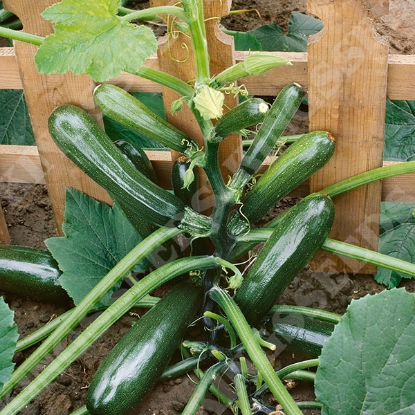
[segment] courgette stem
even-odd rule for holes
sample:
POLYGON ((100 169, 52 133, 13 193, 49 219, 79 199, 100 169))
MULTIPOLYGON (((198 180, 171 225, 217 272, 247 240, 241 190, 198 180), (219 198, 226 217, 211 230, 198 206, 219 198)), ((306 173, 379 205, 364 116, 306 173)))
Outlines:
POLYGON ((308 371, 304 370, 297 370, 290 373, 283 377, 282 378, 282 379, 287 380, 289 379, 302 380, 313 382, 315 381, 316 374, 313 372, 308 371))
POLYGON ((318 358, 316 359, 312 359, 306 360, 289 365, 277 371, 277 375, 281 378, 284 378, 288 376, 293 372, 299 370, 301 370, 312 367, 317 367, 319 364, 319 360, 318 358))
POLYGON ((317 309, 309 307, 302 306, 286 305, 274 305, 269 312, 269 314, 279 313, 280 314, 298 314, 312 318, 314 318, 336 324, 341 321, 342 315, 324 310, 317 309))
POLYGON ((0 37, 4 37, 6 38, 24 42, 38 46, 42 45, 44 38, 39 36, 30 34, 25 32, 14 30, 9 28, 3 27, 0 26, 0 37))
POLYGON ((415 172, 415 161, 408 161, 377 168, 351 177, 320 190, 319 193, 326 194, 333 198, 339 195, 354 189, 360 186, 379 180, 398 175, 406 174, 415 172))
MULTIPOLYGON (((379 266, 395 271, 404 273, 415 277, 415 264, 402 260, 364 248, 343 242, 327 238, 321 247, 326 251, 364 262, 379 266)), ((238 242, 254 242, 258 243, 268 240, 272 233, 272 229, 263 228, 252 230, 249 234, 236 238, 238 242)))
POLYGON ((230 348, 232 349, 237 346, 237 341, 236 334, 232 326, 227 319, 224 318, 224 317, 212 312, 208 311, 206 311, 203 316, 213 319, 217 321, 224 326, 226 330, 228 333, 230 341, 230 348))
MULTIPOLYGON (((298 135, 281 136, 279 140, 277 140, 277 145, 282 144, 289 144, 293 143, 303 136, 305 134, 296 134, 298 135)), ((251 146, 254 140, 252 139, 245 139, 247 140, 242 140, 242 146, 245 148, 251 146)))
MULTIPOLYGON (((182 8, 175 6, 160 6, 156 7, 152 7, 147 9, 133 10, 119 19, 125 22, 125 21, 129 22, 133 20, 141 20, 145 21, 147 20, 151 20, 157 15, 167 15, 174 16, 183 20, 186 21, 186 16, 182 8)), ((129 9, 119 8, 118 11, 124 12, 129 9)))
MULTIPOLYGON (((54 360, 12 401, 0 412, 1 415, 15 415, 37 395, 92 344, 96 340, 117 320, 126 312, 141 298, 162 284, 177 276, 189 271, 197 269, 202 270, 222 266, 224 262, 210 256, 198 256, 179 259, 162 266, 145 277, 137 284, 131 288, 118 299, 93 322, 54 360)), ((119 268, 119 264, 125 262, 123 258, 112 270, 119 268)), ((125 275, 124 271, 121 275, 125 275)))
MULTIPOLYGON (((45 325, 28 335, 18 341, 16 347, 16 352, 24 350, 36 344, 47 337, 52 332, 64 321, 66 320, 75 309, 71 309, 60 315, 45 325)), ((132 308, 152 308, 159 300, 159 298, 148 295, 136 303, 132 308)), ((100 310, 106 309, 108 307, 104 307, 100 310)), ((96 309, 91 312, 100 311, 96 309)))
POLYGON ((4 384, 3 388, 0 392, 1 399, 22 380, 42 359, 52 351, 55 347, 87 314, 112 287, 128 272, 140 261, 148 255, 155 249, 171 238, 179 235, 182 232, 176 228, 160 228, 141 242, 126 255, 85 297, 65 321, 65 324, 59 325, 47 339, 14 371, 9 381, 4 384))
POLYGON ((234 378, 234 383, 237 396, 237 404, 240 410, 242 415, 251 415, 251 409, 247 391, 245 380, 243 375, 241 374, 236 374, 234 378))
POLYGON ((207 369, 197 385, 184 409, 181 415, 194 415, 198 410, 209 389, 213 383, 217 376, 226 366, 226 361, 220 361, 207 369))
POLYGON ((218 303, 230 320, 242 342, 249 356, 267 384, 270 390, 282 406, 288 415, 301 415, 301 412, 292 397, 276 374, 264 351, 260 347, 257 342, 251 328, 248 324, 244 316, 232 298, 223 290, 216 286, 210 290, 210 294, 214 301, 218 303))

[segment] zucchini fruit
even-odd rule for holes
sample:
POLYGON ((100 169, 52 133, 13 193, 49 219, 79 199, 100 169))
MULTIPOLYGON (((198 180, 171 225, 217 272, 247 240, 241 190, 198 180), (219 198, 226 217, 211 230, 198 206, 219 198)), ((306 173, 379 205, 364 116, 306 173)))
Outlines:
POLYGON ((57 304, 68 303, 70 299, 66 291, 60 284, 58 279, 61 274, 57 263, 48 251, 28 247, 8 245, 10 246, 0 246, 0 289, 15 294, 36 300, 50 302, 57 304))
POLYGON ((241 211, 243 215, 249 222, 254 223, 263 217, 269 210, 273 206, 280 200, 323 166, 330 158, 334 152, 335 148, 335 139, 331 134, 323 131, 317 131, 306 134, 294 143, 274 161, 249 192, 245 196, 242 200, 242 204, 241 211))
POLYGON ((269 109, 268 105, 263 99, 257 98, 250 98, 233 108, 222 116, 217 122, 214 128, 214 136, 216 141, 220 141, 232 133, 236 133, 244 129, 262 122, 269 109))
POLYGON ((242 160, 241 164, 229 183, 229 187, 236 190, 242 190, 259 168, 274 146, 277 140, 281 135, 300 106, 303 94, 302 87, 294 82, 281 90, 265 117, 261 126, 251 145, 242 160))
POLYGON ((175 127, 157 115, 146 106, 126 91, 114 85, 108 84, 101 84, 95 88, 94 95, 95 101, 103 113, 114 120, 123 125, 160 143, 164 146, 184 154, 190 158, 194 152, 198 149, 197 143, 175 127))
POLYGON ((195 317, 195 313, 203 302, 203 289, 188 280, 175 286, 123 336, 114 348, 105 358, 99 367, 92 380, 87 394, 86 407, 91 415, 122 415, 131 414, 134 410, 155 385, 166 367, 179 344, 188 326, 195 317))
POLYGON ((127 161, 112 141, 89 114, 77 106, 71 105, 64 105, 55 109, 49 117, 49 131, 55 142, 65 155, 108 192, 121 208, 125 206, 130 213, 134 211, 136 215, 156 225, 162 226, 171 221, 175 224, 179 223, 184 214, 184 204, 174 195, 156 185, 127 161))
POLYGON ((327 237, 332 226, 334 218, 334 204, 330 198, 321 194, 311 194, 293 206, 281 220, 279 224, 263 247, 254 263, 245 277, 235 296, 235 300, 247 319, 249 324, 255 325, 264 317, 291 281, 311 260, 320 248, 327 237))
POLYGON ((121 139, 114 141, 114 143, 124 156, 128 160, 134 165, 134 167, 150 180, 157 185, 157 177, 151 162, 142 148, 135 145, 127 141, 121 139))
POLYGON ((267 331, 280 342, 287 346, 288 350, 293 350, 301 352, 313 358, 317 357, 321 354, 321 350, 325 342, 330 338, 335 326, 333 323, 305 316, 298 315, 282 316, 278 313, 274 313, 266 325, 267 331))

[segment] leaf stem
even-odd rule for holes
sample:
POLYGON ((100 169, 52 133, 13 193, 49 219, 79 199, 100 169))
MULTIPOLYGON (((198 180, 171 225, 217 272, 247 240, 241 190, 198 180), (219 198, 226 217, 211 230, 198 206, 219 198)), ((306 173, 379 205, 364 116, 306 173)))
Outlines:
MULTIPOLYGON (((215 258, 210 256, 200 256, 194 257, 182 258, 166 264, 152 272, 144 278, 137 284, 128 290, 93 322, 53 361, 18 395, 0 412, 1 415, 15 415, 37 395, 92 344, 96 340, 118 319, 126 312, 141 298, 162 284, 177 276, 195 269, 207 269, 221 266, 215 258)), ((118 268, 118 264, 114 267, 118 268)), ((123 262, 122 259, 119 264, 123 262)))
POLYGON ((186 21, 186 15, 182 8, 175 6, 160 6, 156 7, 152 7, 147 9, 135 10, 127 14, 120 18, 121 21, 144 20, 151 20, 157 15, 162 15, 164 14, 174 16, 186 21))
POLYGON ((15 40, 20 41, 38 46, 42 45, 44 38, 39 36, 19 31, 4 27, 0 27, 0 36, 3 37, 15 40))
POLYGON ((253 362, 267 384, 270 390, 288 415, 301 415, 301 412, 291 396, 275 372, 265 353, 258 344, 250 327, 241 311, 232 298, 225 291, 215 285, 209 292, 214 301, 218 303, 232 323, 246 350, 253 362))
POLYGON ((303 306, 287 305, 274 305, 269 312, 269 314, 277 313, 284 314, 298 314, 309 317, 329 322, 336 324, 341 321, 342 315, 324 310, 308 307, 303 306))
POLYGON ((374 169, 351 177, 320 190, 319 193, 326 194, 332 198, 366 184, 379 180, 398 175, 406 174, 415 172, 415 161, 409 161, 394 164, 374 169))
POLYGON ((118 281, 138 263, 159 246, 171 238, 180 234, 180 230, 176 228, 160 228, 141 242, 126 255, 85 297, 78 305, 66 320, 64 324, 58 326, 48 338, 14 371, 10 380, 4 384, 3 388, 0 393, 1 399, 22 380, 45 356, 49 354, 62 339, 77 325, 108 291, 118 281))

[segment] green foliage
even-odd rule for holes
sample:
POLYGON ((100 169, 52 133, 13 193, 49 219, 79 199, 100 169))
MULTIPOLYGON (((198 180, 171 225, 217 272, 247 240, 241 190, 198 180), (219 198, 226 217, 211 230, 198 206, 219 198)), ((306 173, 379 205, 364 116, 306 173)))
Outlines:
POLYGON ((121 21, 117 16, 120 0, 97 0, 93 2, 85 2, 77 0, 64 0, 47 8, 41 15, 46 19, 55 23, 54 32, 46 38, 34 58, 40 73, 50 73, 54 72, 63 73, 71 71, 75 74, 86 73, 96 81, 102 81, 121 75, 122 71, 135 73, 149 56, 156 52, 157 42, 153 32, 149 28, 132 24, 127 21, 121 21))
MULTIPOLYGON (((64 237, 56 237, 47 239, 45 243, 52 254, 59 264, 60 268, 63 272, 59 280, 61 284, 74 300, 75 304, 79 303, 85 296, 129 251, 141 241, 140 237, 115 204, 111 209, 107 204, 99 202, 83 193, 73 189, 68 189, 66 198, 65 221, 63 225, 64 237)), ((102 299, 100 305, 107 305, 112 293, 119 288, 119 283, 102 299)), ((145 260, 136 266, 135 271, 145 271, 149 265, 145 260)))
POLYGON ((398 414, 407 415, 415 413, 415 404, 413 392, 415 387, 415 356, 413 352, 413 346, 415 338, 415 295, 402 289, 396 289, 371 296, 367 296, 351 303, 341 321, 337 324, 331 337, 323 347, 315 383, 316 399, 323 404, 322 415, 355 414, 398 414))
POLYGON ((408 161, 415 160, 415 101, 387 101, 386 112, 385 140, 384 157, 385 160, 403 161, 408 161))
MULTIPOLYGON (((415 204, 408 203, 382 202, 381 207, 380 233, 379 246, 379 252, 413 263, 415 263, 415 204)), ((409 278, 412 276, 398 272, 379 267, 375 276, 376 281, 385 285, 389 288, 395 287, 401 282, 402 278, 409 278)))
POLYGON ((2 297, 0 297, 0 391, 3 386, 9 379, 15 365, 12 361, 16 346, 18 335, 17 327, 14 323, 14 313, 9 308, 2 297))
POLYGON ((307 50, 308 36, 319 32, 323 27, 322 22, 316 18, 293 11, 289 19, 287 34, 280 26, 273 23, 264 25, 247 32, 239 32, 233 33, 235 37, 235 48, 238 50, 254 50, 271 51, 294 52, 301 52, 307 50))
POLYGON ((33 132, 28 113, 23 91, 19 90, 0 90, 0 111, 1 115, 0 120, 0 144, 29 145, 35 144, 33 132))

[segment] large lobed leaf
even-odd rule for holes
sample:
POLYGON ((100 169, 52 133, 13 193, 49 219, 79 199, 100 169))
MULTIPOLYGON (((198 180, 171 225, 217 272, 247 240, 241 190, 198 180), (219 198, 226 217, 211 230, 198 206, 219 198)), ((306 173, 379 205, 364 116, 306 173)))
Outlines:
POLYGON ((32 128, 23 91, 19 90, 0 90, 0 144, 29 145, 33 145, 35 142, 32 128))
POLYGON ((64 0, 47 8, 42 14, 45 19, 55 22, 54 32, 45 39, 35 56, 36 64, 40 73, 63 73, 70 71, 76 74, 86 73, 96 81, 102 81, 118 76, 124 71, 135 73, 149 56, 155 53, 157 48, 157 42, 153 33, 149 28, 132 24, 117 17, 117 12, 120 5, 120 0, 64 0))
MULTIPOLYGON (((62 272, 59 281, 77 305, 91 289, 134 247, 140 242, 141 238, 135 229, 116 206, 111 207, 104 203, 99 202, 85 194, 74 189, 68 189, 66 196, 65 221, 62 227, 65 236, 49 238, 45 242, 50 252, 57 261, 62 272)), ((100 302, 107 305, 112 293, 121 286, 119 282, 100 302)), ((145 271, 148 266, 147 262, 142 262, 134 270, 139 271, 145 271)))
MULTIPOLYGON (((415 263, 415 204, 410 203, 382 202, 381 207, 380 227, 379 248, 379 252, 413 263, 415 263)), ((374 276, 377 282, 385 285, 389 288, 394 288, 401 282, 402 278, 412 278, 413 276, 384 268, 378 267, 377 273, 374 276)))
POLYGON ((17 327, 14 323, 14 313, 9 308, 2 297, 0 297, 0 390, 2 389, 4 384, 9 380, 15 365, 12 361, 16 346, 18 335, 17 327))
POLYGON ((322 415, 356 414, 373 415, 385 415, 394 414, 407 415, 415 413, 415 356, 414 352, 415 336, 415 295, 402 289, 393 289, 379 294, 352 301, 341 321, 336 326, 332 335, 323 347, 315 382, 316 399, 323 404, 322 415))
POLYGON ((415 160, 415 101, 387 101, 386 110, 385 141, 384 156, 384 160, 407 161, 415 160))

